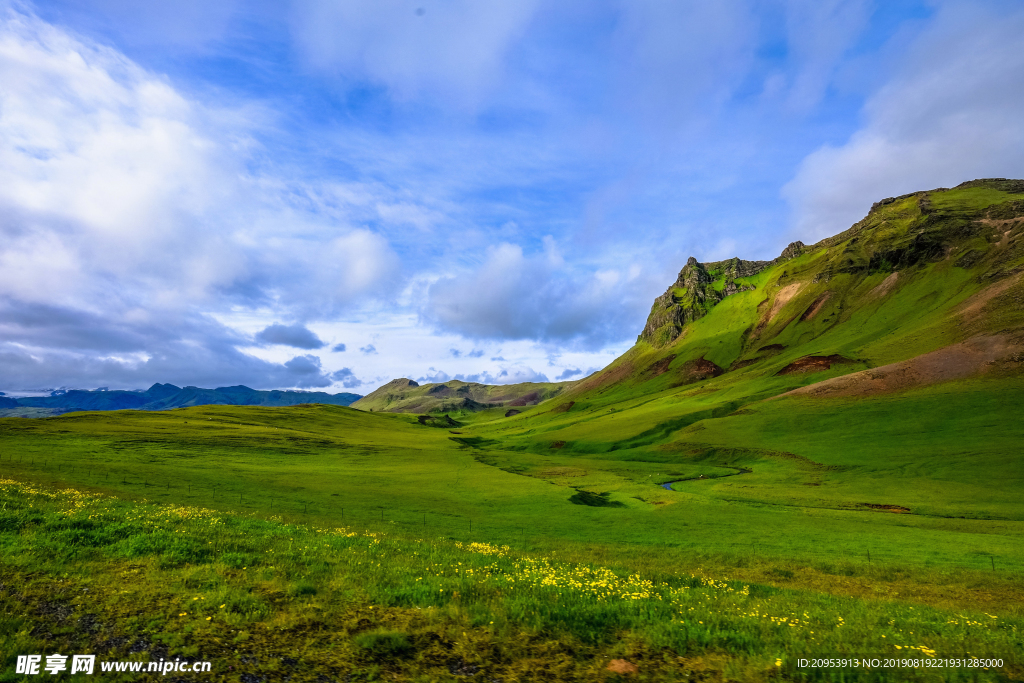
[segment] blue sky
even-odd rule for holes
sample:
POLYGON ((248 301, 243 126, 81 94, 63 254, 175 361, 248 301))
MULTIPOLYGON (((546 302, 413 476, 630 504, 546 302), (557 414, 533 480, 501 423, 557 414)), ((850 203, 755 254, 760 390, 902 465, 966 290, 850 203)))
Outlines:
POLYGON ((293 2, 72 0, 33 3, 2 0, 0 4, 0 389, 11 391, 64 387, 143 388, 154 382, 367 392, 394 377, 502 382, 578 378, 612 360, 634 342, 651 304, 692 254, 701 260, 774 258, 790 240, 811 242, 848 228, 879 198, 986 177, 1024 177, 1024 5, 1018 2, 820 0, 691 2, 646 0, 293 2))

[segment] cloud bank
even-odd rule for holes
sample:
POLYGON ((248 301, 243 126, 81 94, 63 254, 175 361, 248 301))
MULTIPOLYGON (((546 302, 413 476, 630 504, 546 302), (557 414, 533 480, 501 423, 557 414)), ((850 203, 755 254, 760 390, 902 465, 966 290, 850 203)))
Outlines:
POLYGON ((817 239, 843 230, 864 216, 874 201, 914 191, 953 186, 970 179, 989 177, 1021 177, 1024 173, 1024 128, 1021 117, 1024 105, 1024 53, 1020 36, 1024 34, 1024 7, 961 3, 946 3, 920 38, 893 79, 871 97, 864 108, 865 124, 842 145, 824 145, 803 160, 795 177, 782 189, 795 211, 795 233, 817 239))
MULTIPOLYGON (((4 379, 12 386, 87 384, 97 381, 117 387, 159 380, 186 383, 247 382, 253 386, 318 387, 330 385, 315 356, 300 356, 284 363, 270 363, 237 350, 244 338, 207 317, 232 305, 274 307, 290 311, 337 311, 391 287, 397 258, 384 238, 365 228, 327 225, 294 200, 294 185, 273 176, 251 174, 252 154, 260 148, 252 136, 264 123, 264 114, 250 108, 223 109, 185 97, 165 79, 142 68, 113 50, 72 35, 8 6, 0 11, 0 242, 0 306, 11 313, 0 326, 0 353, 4 353, 4 379)), ((261 342, 312 350, 325 345, 304 327, 274 324, 257 335, 261 342)))

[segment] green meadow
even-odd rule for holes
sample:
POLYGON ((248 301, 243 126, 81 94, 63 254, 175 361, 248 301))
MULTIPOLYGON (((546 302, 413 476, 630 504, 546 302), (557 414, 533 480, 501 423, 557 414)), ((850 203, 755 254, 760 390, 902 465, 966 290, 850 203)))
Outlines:
POLYGON ((616 677, 604 664, 621 658, 638 667, 636 680, 689 680, 703 676, 742 680, 1002 680, 1007 671, 1020 673, 1022 521, 1000 445, 1014 437, 1008 406, 1021 394, 1011 381, 980 380, 957 393, 979 418, 962 424, 964 439, 956 449, 923 424, 908 425, 897 416, 914 411, 942 421, 943 393, 937 388, 857 404, 858 418, 877 420, 879 439, 839 439, 849 423, 812 399, 777 399, 748 412, 690 423, 668 449, 623 443, 613 420, 603 449, 568 442, 556 449, 531 430, 515 435, 511 419, 483 413, 450 430, 420 424, 410 415, 366 413, 334 405, 279 408, 200 407, 157 413, 126 411, 0 421, 0 471, 9 482, 3 491, 2 564, 7 583, 5 653, 64 643, 77 653, 103 647, 128 659, 160 652, 218 660, 225 681, 295 668, 372 680, 596 680, 616 677), (1006 669, 810 670, 797 667, 800 657, 833 655, 996 656, 1006 669), (56 601, 73 615, 57 622, 48 610, 56 601), (73 626, 86 616, 100 630, 85 634, 73 626), (928 502, 925 511, 905 514, 870 505, 916 508, 928 502), (990 456, 956 459, 973 444, 990 456), (981 433, 979 427, 1003 422, 1006 431, 981 433), (988 381, 1010 394, 996 403, 988 381), (579 491, 595 492, 588 504, 578 504, 579 491), (1003 472, 999 486, 984 480, 1003 472))

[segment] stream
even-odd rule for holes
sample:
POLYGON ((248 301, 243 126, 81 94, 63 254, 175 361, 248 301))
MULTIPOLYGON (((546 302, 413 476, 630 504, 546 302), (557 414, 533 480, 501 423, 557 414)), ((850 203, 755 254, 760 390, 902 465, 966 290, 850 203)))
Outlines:
POLYGON ((728 477, 752 472, 752 469, 748 468, 722 466, 736 470, 734 473, 711 476, 700 475, 695 477, 690 477, 668 481, 659 485, 667 490, 674 491, 671 486, 672 484, 684 481, 703 480, 709 480, 728 477))

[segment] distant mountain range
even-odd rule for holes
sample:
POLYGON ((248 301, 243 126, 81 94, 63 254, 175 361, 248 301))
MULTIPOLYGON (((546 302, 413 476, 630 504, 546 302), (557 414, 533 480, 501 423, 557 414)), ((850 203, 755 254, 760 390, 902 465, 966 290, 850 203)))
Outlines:
POLYGON ((157 383, 145 391, 74 390, 53 392, 50 396, 17 398, 0 395, 0 411, 8 412, 26 408, 46 410, 50 415, 76 411, 99 411, 129 409, 144 410, 160 410, 203 405, 286 406, 315 403, 347 406, 361 398, 358 394, 347 393, 331 394, 323 392, 288 391, 262 391, 239 385, 214 389, 206 389, 190 386, 182 388, 174 385, 157 383))

